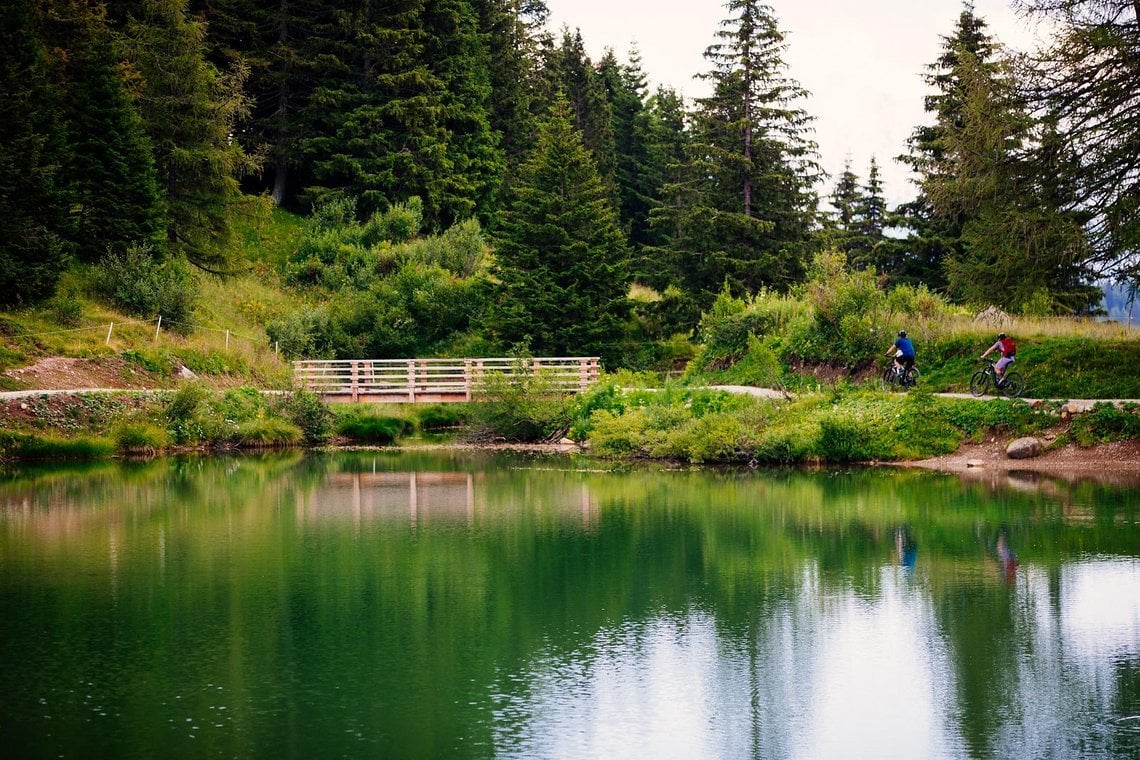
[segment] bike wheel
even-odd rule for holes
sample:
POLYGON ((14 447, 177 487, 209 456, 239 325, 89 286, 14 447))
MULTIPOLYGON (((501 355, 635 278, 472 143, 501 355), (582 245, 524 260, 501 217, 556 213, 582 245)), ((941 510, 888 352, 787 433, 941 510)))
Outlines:
POLYGON ((882 373, 882 389, 887 392, 895 391, 897 380, 897 373, 893 367, 889 367, 882 373))
POLYGON ((1024 388, 1024 378, 1018 371, 1009 371, 1005 373, 1004 381, 1001 387, 1002 392, 1008 397, 1013 398, 1020 396, 1024 388))
POLYGON ((904 379, 903 384, 908 387, 917 387, 918 381, 921 373, 915 367, 911 367, 907 372, 904 379))
POLYGON ((969 385, 969 391, 974 396, 981 396, 985 394, 989 383, 989 378, 988 373, 984 370, 978 370, 972 375, 969 385))

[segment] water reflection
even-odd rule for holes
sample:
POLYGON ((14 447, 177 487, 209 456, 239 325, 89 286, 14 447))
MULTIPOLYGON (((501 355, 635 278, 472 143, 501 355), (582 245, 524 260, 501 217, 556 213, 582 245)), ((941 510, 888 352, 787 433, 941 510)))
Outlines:
POLYGON ((358 453, 344 456, 166 460, 142 464, 15 474, 0 486, 0 681, 6 737, 18 755, 391 755, 405 757, 644 757, 874 758, 1119 757, 1140 755, 1140 532, 1135 488, 1092 482, 984 480, 895 471, 805 472, 599 471, 565 459, 358 453))

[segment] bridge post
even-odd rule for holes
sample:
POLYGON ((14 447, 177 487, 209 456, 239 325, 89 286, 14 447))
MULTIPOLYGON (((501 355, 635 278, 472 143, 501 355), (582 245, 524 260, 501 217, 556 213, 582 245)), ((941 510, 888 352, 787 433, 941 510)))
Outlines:
POLYGON ((359 383, 358 362, 354 361, 350 364, 351 369, 350 382, 351 398, 354 403, 359 402, 359 383))
POLYGON ((407 375, 408 373, 408 400, 411 404, 415 402, 416 389, 415 360, 408 360, 407 375))
POLYGON ((471 401, 473 380, 473 365, 471 359, 464 359, 464 376, 465 400, 469 402, 471 401))

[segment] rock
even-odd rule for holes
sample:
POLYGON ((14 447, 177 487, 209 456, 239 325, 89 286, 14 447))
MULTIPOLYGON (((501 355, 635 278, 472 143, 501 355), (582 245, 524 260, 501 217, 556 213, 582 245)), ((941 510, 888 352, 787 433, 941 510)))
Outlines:
POLYGON ((575 441, 567 437, 563 437, 563 438, 559 440, 559 445, 566 446, 573 446, 578 444, 575 441))
POLYGON ((974 316, 974 321, 995 327, 1000 327, 1010 324, 1012 321, 1009 315, 999 308, 991 305, 974 316))
POLYGON ((1034 457, 1040 455, 1043 450, 1043 445, 1041 441, 1034 437, 1024 437, 1011 441, 1006 448, 1006 453, 1009 458, 1016 459, 1024 459, 1034 457))
POLYGON ((196 374, 191 370, 187 367, 183 365, 179 368, 178 374, 181 378, 188 379, 192 379, 196 378, 196 374))

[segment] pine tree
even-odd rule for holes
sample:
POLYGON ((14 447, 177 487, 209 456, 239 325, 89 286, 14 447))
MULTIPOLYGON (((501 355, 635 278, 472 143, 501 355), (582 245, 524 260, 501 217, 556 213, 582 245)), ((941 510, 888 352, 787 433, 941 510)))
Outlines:
POLYGON ((581 32, 572 33, 564 28, 561 46, 555 51, 554 64, 549 66, 547 76, 553 79, 555 89, 551 95, 553 101, 561 96, 569 101, 575 127, 581 134, 584 145, 593 156, 601 176, 616 204, 617 198, 616 172, 617 168, 617 154, 611 109, 605 86, 585 51, 581 32))
POLYGON ((524 344, 537 354, 572 355, 600 355, 608 362, 619 361, 619 342, 627 312, 628 263, 624 237, 595 163, 572 124, 572 113, 566 100, 555 101, 548 120, 542 127, 535 152, 521 167, 509 204, 504 212, 493 272, 499 283, 491 320, 494 332, 506 344, 524 344))
POLYGON ((0 303, 22 304, 50 296, 67 261, 69 225, 65 215, 69 199, 60 176, 60 166, 65 157, 65 134, 57 128, 63 122, 59 92, 50 82, 50 69, 43 44, 30 30, 34 29, 33 3, 28 0, 4 0, 0 5, 0 92, 4 92, 4 112, 0 122, 0 238, 0 303))
POLYGON ((661 253, 692 301, 692 323, 726 286, 736 296, 766 286, 786 287, 802 277, 815 205, 812 187, 818 175, 813 143, 807 138, 811 118, 795 103, 807 94, 785 75, 783 56, 786 43, 769 8, 751 0, 731 0, 727 5, 733 16, 722 23, 717 42, 704 53, 713 69, 703 76, 713 84, 713 94, 697 101, 686 161, 678 181, 665 187, 666 203, 652 213, 654 223, 665 227, 670 238, 661 253))

